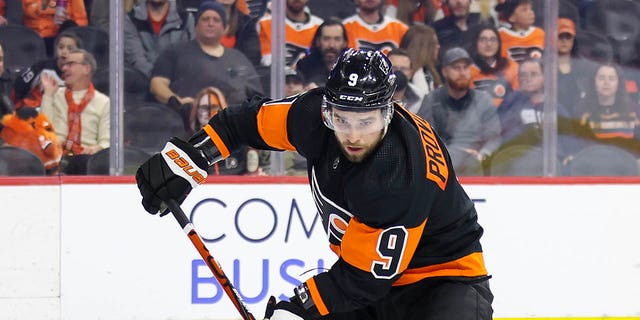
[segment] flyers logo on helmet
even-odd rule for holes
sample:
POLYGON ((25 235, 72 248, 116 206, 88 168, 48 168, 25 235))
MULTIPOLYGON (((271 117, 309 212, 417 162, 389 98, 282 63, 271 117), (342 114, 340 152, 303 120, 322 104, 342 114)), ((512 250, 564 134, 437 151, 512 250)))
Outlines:
POLYGON ((182 168, 185 173, 191 177, 197 183, 202 185, 205 181, 205 177, 202 176, 185 158, 180 156, 180 155, 175 149, 171 149, 165 153, 170 159, 174 161, 175 164, 182 168))

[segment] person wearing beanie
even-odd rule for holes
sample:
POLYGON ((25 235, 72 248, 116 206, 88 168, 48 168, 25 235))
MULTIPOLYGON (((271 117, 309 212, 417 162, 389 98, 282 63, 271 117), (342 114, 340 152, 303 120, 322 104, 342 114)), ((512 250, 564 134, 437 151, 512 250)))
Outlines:
POLYGON ((160 103, 166 104, 172 99, 177 100, 177 105, 183 105, 192 102, 198 91, 205 87, 212 86, 219 88, 228 100, 229 104, 238 104, 254 94, 262 94, 263 91, 258 74, 249 59, 240 51, 232 48, 225 48, 220 41, 225 34, 227 20, 226 11, 222 5, 214 1, 203 1, 194 16, 195 20, 195 39, 191 41, 170 47, 162 52, 155 63, 151 75, 150 91, 160 103))
POLYGON ((542 57, 542 53, 544 49, 544 30, 538 27, 534 26, 535 18, 535 13, 532 7, 532 0, 505 0, 499 4, 495 8, 505 25, 499 29, 502 46, 502 56, 509 58, 517 63, 530 58, 538 59, 542 57))
POLYGON ((202 1, 195 15, 195 19, 196 23, 200 20, 199 19, 202 15, 202 14, 208 10, 212 10, 218 13, 219 18, 222 22, 223 26, 226 28, 227 23, 227 19, 226 12, 223 6, 215 1, 211 1, 207 0, 209 1, 202 1))

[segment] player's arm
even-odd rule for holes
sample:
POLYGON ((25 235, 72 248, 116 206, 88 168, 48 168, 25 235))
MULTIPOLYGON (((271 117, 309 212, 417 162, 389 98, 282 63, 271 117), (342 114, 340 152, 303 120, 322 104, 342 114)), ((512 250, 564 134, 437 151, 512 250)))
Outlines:
POLYGON ((207 176, 207 168, 227 157, 238 148, 245 145, 264 150, 296 150, 289 140, 287 127, 289 110, 293 107, 292 101, 284 100, 269 102, 264 98, 255 97, 246 101, 240 106, 233 106, 220 111, 204 128, 195 133, 187 142, 176 138, 171 139, 160 153, 153 156, 140 167, 136 174, 137 183, 143 198, 142 203, 145 209, 150 213, 154 214, 159 212, 166 213, 163 203, 173 199, 180 204, 184 200, 191 190, 204 182, 207 176))

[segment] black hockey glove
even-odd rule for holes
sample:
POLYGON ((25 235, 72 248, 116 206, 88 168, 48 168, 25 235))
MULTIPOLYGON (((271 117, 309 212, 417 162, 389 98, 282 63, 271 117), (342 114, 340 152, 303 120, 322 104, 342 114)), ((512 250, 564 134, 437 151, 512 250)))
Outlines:
POLYGON ((204 183, 207 176, 207 162, 202 153, 190 144, 174 137, 168 142, 160 153, 154 155, 138 168, 136 175, 137 184, 143 199, 142 203, 146 211, 152 214, 156 214, 162 210, 161 215, 162 216, 169 212, 162 203, 172 199, 181 204, 191 190, 200 184, 204 183))
POLYGON ((292 302, 284 301, 280 301, 276 303, 276 300, 274 296, 271 296, 267 304, 265 315, 265 320, 298 320, 311 319, 309 318, 305 318, 306 313, 302 306, 296 302, 297 297, 291 298, 292 302))

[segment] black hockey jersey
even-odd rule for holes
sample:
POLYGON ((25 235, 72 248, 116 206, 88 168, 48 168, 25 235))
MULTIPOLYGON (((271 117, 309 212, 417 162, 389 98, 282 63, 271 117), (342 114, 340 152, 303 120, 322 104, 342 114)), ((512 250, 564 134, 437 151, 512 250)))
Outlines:
POLYGON ((484 231, 478 223, 475 208, 458 181, 443 143, 426 121, 397 105, 387 133, 374 152, 360 163, 352 163, 341 153, 338 142, 333 132, 324 125, 321 116, 321 105, 323 90, 318 88, 297 96, 269 102, 255 98, 238 108, 228 108, 213 118, 205 129, 223 155, 243 144, 258 148, 272 150, 294 150, 307 158, 309 179, 313 196, 329 240, 331 249, 340 257, 330 270, 306 280, 312 300, 321 315, 358 309, 370 304, 384 296, 392 287, 410 284, 429 277, 475 277, 487 275, 479 239, 484 231))

